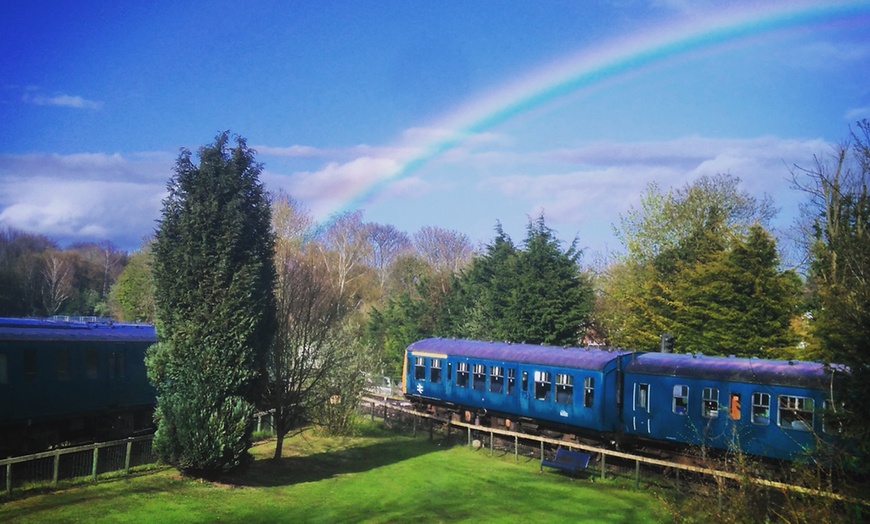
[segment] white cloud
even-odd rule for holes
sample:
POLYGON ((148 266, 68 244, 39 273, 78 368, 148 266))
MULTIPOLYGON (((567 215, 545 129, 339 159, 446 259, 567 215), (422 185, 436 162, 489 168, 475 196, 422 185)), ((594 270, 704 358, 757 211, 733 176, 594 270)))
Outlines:
POLYGON ((38 232, 65 243, 77 241, 94 241, 108 239, 131 244, 120 246, 126 249, 134 249, 141 238, 153 232, 163 193, 161 186, 127 182, 112 182, 69 180, 53 178, 36 177, 15 182, 4 182, 1 197, 7 201, 9 192, 14 192, 16 197, 14 203, 3 207, 0 213, 0 224, 32 232, 38 232))
POLYGON ((22 100, 27 103, 44 106, 55 106, 82 109, 88 109, 97 110, 102 108, 104 102, 89 100, 80 96, 64 94, 47 95, 31 90, 27 90, 22 97, 22 100))
POLYGON ((399 163, 393 158, 376 158, 363 156, 344 163, 330 162, 317 171, 301 171, 286 175, 274 172, 263 172, 263 179, 269 188, 282 187, 297 199, 304 202, 318 218, 338 210, 341 206, 351 200, 365 189, 386 181, 399 170, 399 163))
POLYGON ((171 175, 172 158, 167 154, 144 153, 125 156, 117 154, 83 153, 70 155, 42 154, 20 155, 0 155, 0 227, 12 227, 30 232, 44 234, 64 244, 79 241, 113 240, 121 249, 136 249, 143 237, 153 232, 166 189, 166 182, 171 175))
MULTIPOLYGON (((764 193, 774 196, 776 206, 796 211, 798 196, 790 188, 788 168, 795 164, 810 167, 815 155, 826 155, 832 148, 826 141, 762 137, 751 139, 725 139, 690 137, 673 140, 630 142, 597 141, 562 149, 522 151, 504 137, 493 137, 478 148, 459 147, 446 152, 433 153, 430 159, 416 149, 426 167, 401 173, 408 159, 403 148, 358 146, 337 151, 349 158, 333 157, 316 169, 301 169, 301 165, 311 159, 299 158, 278 169, 265 169, 260 178, 268 190, 283 188, 306 205, 319 221, 351 204, 377 209, 379 220, 406 229, 408 220, 436 224, 451 219, 485 224, 488 229, 495 220, 535 215, 543 210, 548 221, 566 233, 580 232, 594 244, 594 236, 609 237, 609 226, 631 207, 639 205, 640 196, 651 181, 663 189, 679 187, 701 176, 727 172, 742 179, 744 189, 760 198, 764 193), (353 155, 353 151, 402 153, 393 155, 353 155), (425 219, 416 215, 416 209, 427 208, 425 219), (465 203, 457 214, 456 201, 465 203)), ((109 238, 127 250, 138 247, 140 239, 154 231, 175 157, 169 152, 127 154, 107 153, 0 155, 0 227, 10 226, 51 236, 62 243, 109 238)), ((300 145, 286 151, 289 155, 325 154, 328 150, 300 145)), ((491 232, 486 228, 485 233, 466 231, 474 236, 491 232)))
POLYGON ((575 230, 583 229, 585 223, 607 217, 609 224, 618 221, 619 215, 640 204, 640 198, 649 183, 656 182, 662 190, 681 187, 701 176, 727 173, 741 178, 743 189, 757 198, 767 195, 772 196, 776 205, 783 209, 782 221, 789 222, 797 212, 797 203, 803 196, 791 189, 790 169, 795 165, 810 166, 814 155, 824 155, 830 151, 830 144, 821 140, 789 140, 770 137, 751 139, 718 139, 690 137, 671 141, 652 141, 633 143, 597 142, 570 149, 542 152, 535 157, 550 159, 546 172, 537 172, 534 161, 523 164, 518 174, 486 176, 478 186, 482 192, 496 192, 504 198, 523 203, 530 214, 543 209, 548 220, 575 230))

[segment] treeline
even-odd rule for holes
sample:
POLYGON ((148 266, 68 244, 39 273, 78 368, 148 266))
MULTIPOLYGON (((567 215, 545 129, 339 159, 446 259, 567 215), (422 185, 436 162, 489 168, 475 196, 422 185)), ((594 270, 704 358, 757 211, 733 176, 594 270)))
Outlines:
POLYGON ((45 236, 32 234, 12 228, 0 229, 0 316, 20 317, 25 316, 77 315, 106 317, 111 315, 109 304, 109 292, 128 262, 127 254, 108 242, 75 244, 62 250, 56 242, 45 236))

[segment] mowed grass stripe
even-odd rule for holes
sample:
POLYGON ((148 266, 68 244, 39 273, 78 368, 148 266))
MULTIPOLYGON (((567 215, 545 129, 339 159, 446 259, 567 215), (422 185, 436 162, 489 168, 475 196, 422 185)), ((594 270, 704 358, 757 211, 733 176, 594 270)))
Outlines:
POLYGON ((175 470, 167 469, 123 479, 107 480, 0 504, 0 522, 126 522, 144 523, 199 522, 464 522, 576 522, 629 523, 670 521, 660 501, 650 494, 587 480, 572 481, 567 477, 551 472, 539 474, 537 459, 521 458, 518 464, 512 455, 490 457, 488 450, 473 451, 463 446, 443 447, 424 439, 399 436, 368 427, 366 436, 351 438, 321 437, 308 431, 285 442, 285 455, 279 462, 268 459, 275 447, 271 442, 262 443, 252 450, 257 460, 247 472, 218 484, 180 477, 175 470))

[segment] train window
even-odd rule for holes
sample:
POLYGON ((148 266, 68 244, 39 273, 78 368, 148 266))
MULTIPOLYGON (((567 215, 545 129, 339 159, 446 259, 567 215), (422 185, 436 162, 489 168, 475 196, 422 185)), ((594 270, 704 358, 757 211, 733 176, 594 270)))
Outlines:
POLYGON ((86 375, 88 379, 95 379, 99 377, 98 355, 96 349, 89 349, 86 354, 86 375))
POLYGON ((447 364, 447 379, 448 381, 452 380, 452 364, 453 363, 449 362, 447 364))
POLYGON ((469 370, 467 362, 458 362, 457 364, 456 385, 460 387, 467 387, 469 375, 469 370))
POLYGON ((535 371, 534 381, 535 379, 535 398, 539 400, 547 400, 549 396, 549 393, 552 387, 551 382, 551 375, 549 372, 535 371))
POLYGON ((425 380, 425 359, 422 357, 415 357, 415 380, 425 380))
POLYGON ((648 411, 649 395, 649 384, 640 383, 635 385, 635 396, 634 400, 635 404, 635 409, 645 410, 648 411))
POLYGON ((524 392, 528 391, 528 372, 523 370, 522 375, 522 391, 524 392))
POLYGON ((730 396, 730 408, 729 410, 731 420, 740 420, 741 416, 741 398, 739 393, 731 393, 730 396))
POLYGON ((430 378, 431 382, 435 383, 439 383, 441 380, 441 375, 442 363, 441 359, 432 359, 430 363, 430 378))
POLYGON ((66 380, 70 378, 69 371, 69 353, 67 349, 58 349, 56 352, 56 362, 57 376, 58 380, 66 380))
POLYGON ((30 381, 36 380, 38 372, 36 353, 32 350, 28 350, 24 352, 23 358, 24 370, 24 374, 25 380, 30 381))
POLYGON ((753 393, 752 398, 752 421, 754 424, 765 425, 769 425, 770 421, 770 395, 766 393, 753 393))
POLYGON ((687 415, 689 388, 685 385, 675 385, 673 388, 673 397, 672 410, 674 414, 687 415))
POLYGON ((0 384, 4 384, 8 383, 8 360, 6 354, 0 354, 0 384))
POLYGON ((778 405, 778 424, 781 428, 805 431, 810 431, 813 429, 814 405, 813 399, 809 398, 785 395, 780 395, 778 405))
POLYGON ((594 402, 594 377, 584 377, 584 407, 592 407, 594 402))
POLYGON ((489 391, 495 393, 503 393, 504 378, 503 369, 501 366, 492 366, 490 369, 490 382, 489 391))
POLYGON ((707 388, 703 388, 702 399, 702 415, 707 418, 717 418, 719 410, 719 392, 717 388, 705 387, 707 388))
POLYGON ((508 395, 512 395, 514 391, 515 387, 515 369, 511 368, 510 367, 507 371, 508 378, 507 376, 508 383, 507 392, 508 395))
POLYGON ((474 364, 473 369, 473 379, 472 388, 481 391, 485 390, 486 376, 486 366, 482 364, 474 364))
POLYGON ((566 374, 556 374, 556 400, 558 403, 569 404, 573 404, 573 376, 566 374))

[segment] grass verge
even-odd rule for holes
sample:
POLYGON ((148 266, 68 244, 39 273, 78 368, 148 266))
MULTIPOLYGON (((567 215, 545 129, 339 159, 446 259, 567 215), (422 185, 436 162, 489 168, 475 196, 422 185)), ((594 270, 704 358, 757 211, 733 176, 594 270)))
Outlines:
POLYGON ((449 446, 383 431, 376 425, 364 425, 356 438, 334 438, 308 431, 285 442, 285 454, 279 461, 271 460, 275 442, 265 441, 251 450, 257 459, 251 468, 218 484, 186 478, 169 468, 125 478, 110 479, 0 504, 0 522, 246 522, 519 522, 523 521, 629 523, 670 521, 658 499, 647 493, 622 488, 607 482, 576 481, 554 472, 538 473, 538 460, 521 457, 518 463, 512 454, 490 456, 487 449, 474 451, 462 446, 449 446))

